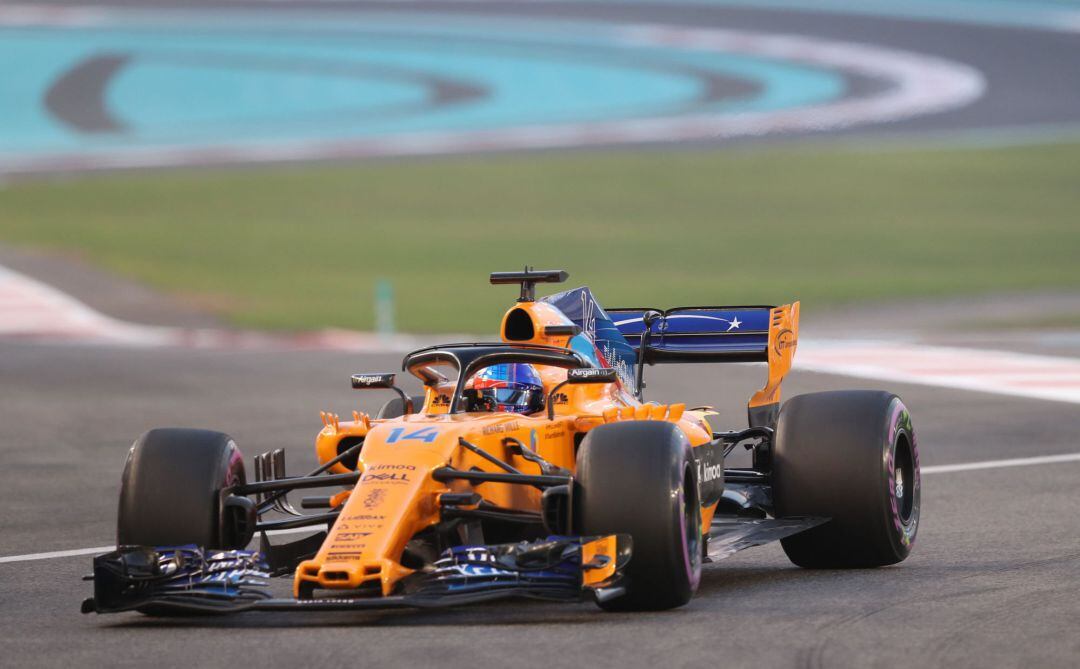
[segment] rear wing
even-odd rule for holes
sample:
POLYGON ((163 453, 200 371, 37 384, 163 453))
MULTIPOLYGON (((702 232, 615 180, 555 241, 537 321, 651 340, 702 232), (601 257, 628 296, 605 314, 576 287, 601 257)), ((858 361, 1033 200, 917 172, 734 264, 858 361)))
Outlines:
POLYGON ((605 309, 616 327, 634 349, 640 362, 650 364, 688 362, 767 362, 769 371, 767 384, 752 396, 748 404, 750 426, 775 426, 779 410, 780 386, 791 365, 798 338, 799 302, 778 306, 680 307, 663 311, 643 308, 605 309))
POLYGON ((737 307, 681 307, 663 311, 642 308, 606 309, 614 324, 644 361, 649 364, 676 362, 766 362, 771 306, 741 306, 737 307))

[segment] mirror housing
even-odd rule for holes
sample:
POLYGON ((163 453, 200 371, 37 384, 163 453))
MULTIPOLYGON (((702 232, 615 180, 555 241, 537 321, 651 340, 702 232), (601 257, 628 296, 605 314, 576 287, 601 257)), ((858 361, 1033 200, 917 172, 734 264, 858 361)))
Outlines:
POLYGON ((393 388, 396 377, 396 373, 378 373, 376 374, 355 374, 351 376, 351 384, 353 389, 389 389, 393 388))
POLYGON ((402 398, 404 409, 404 415, 408 415, 414 413, 415 409, 411 398, 400 388, 395 385, 396 373, 375 373, 373 374, 355 374, 351 376, 351 387, 354 389, 364 390, 369 389, 387 389, 395 392, 402 398))

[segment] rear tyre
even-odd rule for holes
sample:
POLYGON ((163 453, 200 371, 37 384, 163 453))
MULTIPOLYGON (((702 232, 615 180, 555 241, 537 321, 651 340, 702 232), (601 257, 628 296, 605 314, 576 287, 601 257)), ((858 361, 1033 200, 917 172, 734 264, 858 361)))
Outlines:
POLYGON ((137 439, 130 451, 123 472, 118 514, 117 545, 168 546, 195 544, 205 548, 224 549, 243 548, 250 536, 247 532, 236 532, 234 525, 223 518, 222 491, 228 487, 246 482, 242 455, 234 441, 227 434, 199 429, 164 428, 151 430, 137 439))
POLYGON ((915 540, 919 523, 921 486, 917 443, 909 412, 898 396, 878 391, 837 391, 796 396, 784 404, 778 420, 772 474, 776 516, 820 516, 832 518, 828 523, 782 540, 783 549, 794 564, 809 568, 852 568, 884 566, 898 563, 908 556, 915 540))
POLYGON ((684 433, 669 422, 629 421, 600 426, 590 431, 582 442, 577 458, 578 506, 580 513, 577 525, 582 535, 631 534, 633 549, 629 563, 624 571, 626 595, 599 604, 604 610, 661 610, 685 605, 696 590, 700 579, 702 552, 701 518, 696 473, 690 445, 684 433))
MULTIPOLYGON (((378 413, 376 418, 383 419, 397 418, 405 415, 405 405, 401 397, 394 397, 385 403, 378 413)), ((414 411, 419 412, 424 404, 425 396, 410 396, 413 403, 414 411)))

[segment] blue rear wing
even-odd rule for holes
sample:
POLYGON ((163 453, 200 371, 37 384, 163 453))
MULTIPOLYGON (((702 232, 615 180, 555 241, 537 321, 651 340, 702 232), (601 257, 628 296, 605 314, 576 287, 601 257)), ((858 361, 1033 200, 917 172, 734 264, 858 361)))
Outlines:
POLYGON ((569 339, 566 346, 594 361, 597 367, 613 367, 623 383, 640 401, 644 386, 642 375, 645 364, 686 362, 767 362, 768 378, 763 388, 755 392, 748 402, 748 422, 751 427, 776 427, 780 404, 780 390, 783 379, 790 370, 798 339, 799 301, 778 307, 766 306, 680 307, 664 311, 644 308, 603 309, 587 287, 581 287, 546 297, 541 300, 555 306, 573 323, 581 328, 581 332, 569 339))
POLYGON ((633 308, 605 309, 615 326, 639 356, 644 345, 643 359, 648 364, 682 362, 768 362, 769 328, 774 306, 749 306, 707 307, 681 307, 665 310, 633 308))

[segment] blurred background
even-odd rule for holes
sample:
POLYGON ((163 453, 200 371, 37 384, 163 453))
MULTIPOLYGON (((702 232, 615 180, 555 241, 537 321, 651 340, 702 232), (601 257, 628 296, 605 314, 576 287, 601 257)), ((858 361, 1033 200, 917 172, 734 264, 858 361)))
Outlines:
POLYGON ((127 321, 297 332, 333 328, 390 333, 490 332, 511 294, 485 286, 486 272, 530 265, 568 269, 574 284, 590 284, 608 306, 802 302, 807 322, 938 333, 1080 327, 1080 64, 1080 4, 1066 0, 868 0, 852 3, 817 0, 353 1, 54 0, 0 5, 0 265, 58 288, 96 309, 127 321))

